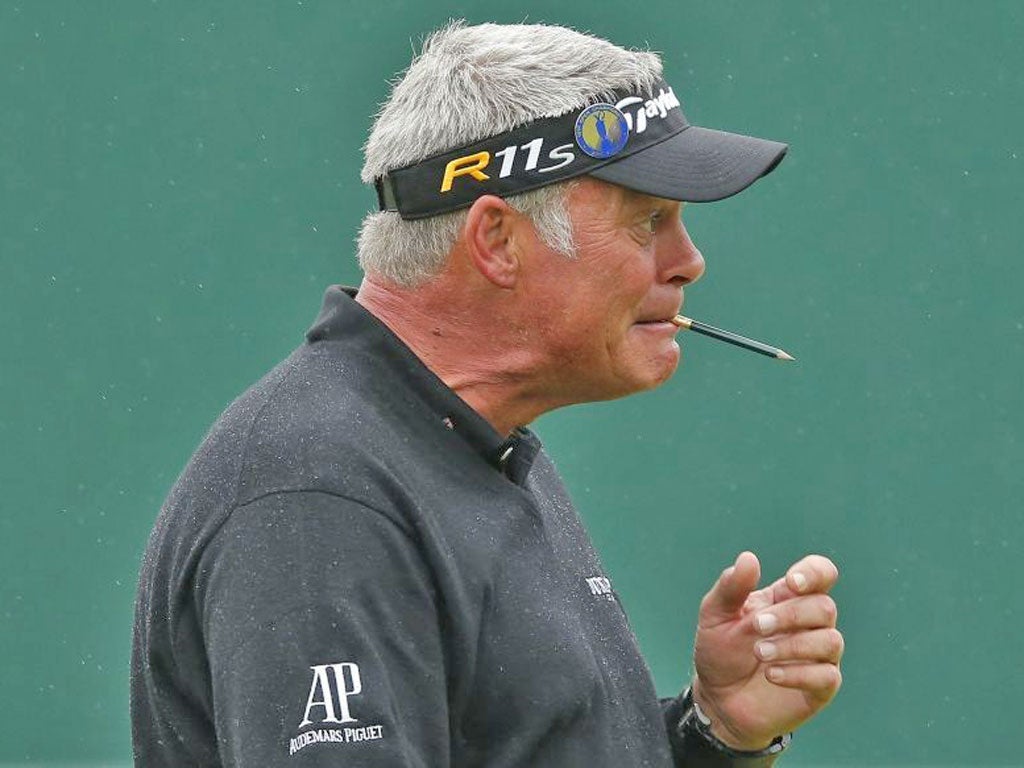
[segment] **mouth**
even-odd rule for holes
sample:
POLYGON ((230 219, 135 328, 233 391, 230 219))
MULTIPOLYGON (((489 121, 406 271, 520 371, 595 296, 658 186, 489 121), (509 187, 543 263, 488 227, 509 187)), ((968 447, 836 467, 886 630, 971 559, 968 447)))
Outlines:
POLYGON ((679 291, 678 295, 672 296, 662 295, 658 301, 653 301, 645 307, 640 309, 633 325, 650 330, 674 334, 679 329, 673 320, 682 310, 685 299, 683 292, 679 291))
POLYGON ((646 311, 640 313, 638 318, 634 323, 638 325, 650 325, 655 326, 667 324, 673 324, 673 320, 682 310, 684 299, 680 292, 678 299, 670 304, 667 302, 660 302, 658 306, 651 305, 646 311))
POLYGON ((655 333, 659 336, 674 336, 680 328, 669 319, 657 318, 639 321, 633 325, 644 332, 655 333))
POLYGON ((681 310, 681 304, 680 307, 670 313, 645 318, 636 321, 635 325, 650 326, 671 325, 675 327, 674 319, 681 310))

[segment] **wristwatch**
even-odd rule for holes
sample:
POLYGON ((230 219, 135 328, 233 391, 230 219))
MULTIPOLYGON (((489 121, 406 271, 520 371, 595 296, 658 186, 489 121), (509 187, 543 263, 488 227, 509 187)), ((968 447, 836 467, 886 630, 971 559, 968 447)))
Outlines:
POLYGON ((695 701, 690 687, 681 696, 678 704, 680 715, 671 738, 674 753, 685 761, 685 765, 695 768, 766 768, 773 765, 779 754, 790 745, 792 733, 776 737, 764 750, 746 751, 733 749, 721 741, 711 732, 711 721, 695 701))

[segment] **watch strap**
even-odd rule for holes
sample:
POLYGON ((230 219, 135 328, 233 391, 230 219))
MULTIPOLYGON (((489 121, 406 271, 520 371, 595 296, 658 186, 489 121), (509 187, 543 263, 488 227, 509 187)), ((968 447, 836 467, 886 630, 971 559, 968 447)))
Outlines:
POLYGON ((688 688, 666 710, 669 739, 676 764, 688 768, 768 768, 773 765, 778 757, 791 743, 792 733, 777 737, 766 749, 754 751, 735 750, 717 738, 711 731, 711 722, 693 698, 692 689, 688 688))

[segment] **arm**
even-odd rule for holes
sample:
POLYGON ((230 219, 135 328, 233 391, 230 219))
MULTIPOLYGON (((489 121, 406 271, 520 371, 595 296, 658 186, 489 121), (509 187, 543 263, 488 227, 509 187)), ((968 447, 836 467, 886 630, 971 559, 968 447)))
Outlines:
POLYGON ((354 501, 324 493, 302 492, 269 495, 236 510, 204 555, 201 571, 207 576, 197 587, 211 674, 215 725, 224 766, 288 766, 292 768, 346 764, 366 766, 429 766, 447 764, 449 742, 445 666, 431 579, 410 536, 385 516, 354 501))

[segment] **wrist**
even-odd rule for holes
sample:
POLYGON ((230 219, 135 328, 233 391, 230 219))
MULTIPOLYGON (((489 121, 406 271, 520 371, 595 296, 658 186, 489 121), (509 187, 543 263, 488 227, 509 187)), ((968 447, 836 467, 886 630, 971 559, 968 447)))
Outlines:
POLYGON ((680 716, 674 735, 679 745, 690 745, 684 749, 688 752, 695 750, 703 754, 734 760, 730 765, 757 766, 771 766, 782 751, 788 747, 792 737, 791 733, 778 736, 766 744, 762 741, 756 745, 746 739, 738 738, 725 728, 714 728, 714 721, 702 708, 695 697, 694 686, 685 690, 678 701, 680 716), (723 732, 727 733, 728 741, 716 735, 723 732))
POLYGON ((692 698, 692 705, 695 711, 695 716, 707 732, 730 749, 743 752, 754 752, 767 749, 773 741, 773 737, 752 739, 734 726, 730 719, 726 717, 702 691, 699 678, 695 675, 688 692, 692 698))

